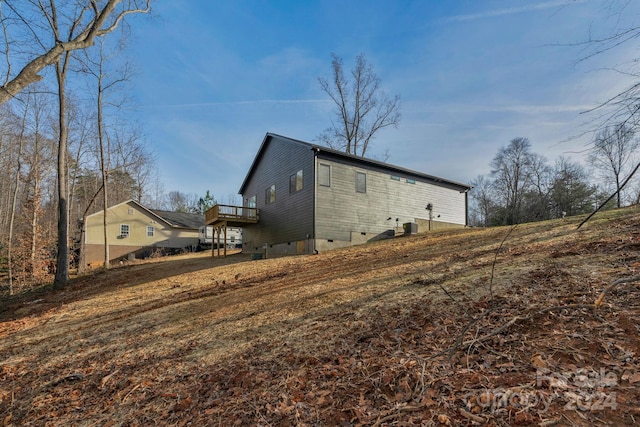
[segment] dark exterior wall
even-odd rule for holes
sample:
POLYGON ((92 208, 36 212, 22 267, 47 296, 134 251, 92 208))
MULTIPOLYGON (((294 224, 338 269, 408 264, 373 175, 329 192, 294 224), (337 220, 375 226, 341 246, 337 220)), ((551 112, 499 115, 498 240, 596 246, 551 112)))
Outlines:
POLYGON ((317 186, 316 228, 316 239, 320 240, 329 239, 338 242, 362 243, 375 238, 393 229, 401 232, 403 223, 429 220, 429 211, 425 209, 428 203, 433 204, 432 219, 442 226, 446 224, 463 227, 466 223, 466 198, 461 189, 450 185, 431 182, 417 176, 388 170, 375 165, 366 165, 346 159, 342 159, 320 152, 317 162, 331 165, 331 187, 317 186), (364 172, 367 177, 367 186, 366 193, 356 193, 356 172, 364 172), (410 184, 407 179, 416 181, 410 184), (391 179, 392 175, 399 179, 391 179))
POLYGON ((259 224, 245 226, 243 230, 243 250, 250 252, 256 252, 256 247, 260 248, 266 243, 273 245, 304 240, 313 233, 313 197, 314 175, 314 153, 308 145, 289 140, 284 140, 270 135, 264 143, 264 147, 252 173, 245 185, 242 196, 245 203, 247 199, 255 194, 259 217, 259 224), (294 193, 289 192, 289 178, 299 170, 303 170, 303 189, 294 193), (265 204, 265 190, 272 184, 276 184, 276 202, 269 204, 265 204))

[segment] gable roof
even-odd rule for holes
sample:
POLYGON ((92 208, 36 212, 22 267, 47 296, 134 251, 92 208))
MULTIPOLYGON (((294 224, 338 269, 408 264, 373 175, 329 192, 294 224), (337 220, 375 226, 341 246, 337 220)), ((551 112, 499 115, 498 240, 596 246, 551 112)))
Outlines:
POLYGON ((198 228, 204 225, 205 221, 204 215, 192 213, 178 212, 161 210, 149 209, 153 213, 162 218, 171 225, 175 227, 190 228, 198 228))
POLYGON ((328 154, 336 158, 348 159, 352 162, 358 163, 364 166, 375 166, 389 171, 402 173, 414 176, 432 182, 454 187, 463 192, 469 191, 472 187, 470 185, 415 171, 383 162, 353 155, 340 151, 280 135, 272 133, 267 133, 264 138, 258 151, 239 190, 239 195, 243 193, 256 167, 262 158, 267 144, 273 138, 277 138, 288 141, 292 143, 303 145, 314 151, 328 154))
MULTIPOLYGON (((199 227, 204 225, 205 220, 203 215, 199 214, 150 209, 144 206, 138 202, 132 199, 128 200, 109 207, 108 210, 125 204, 133 205, 142 211, 159 220, 171 227, 178 228, 198 229, 199 227)), ((100 214, 104 211, 102 210, 90 215, 87 217, 100 214)))

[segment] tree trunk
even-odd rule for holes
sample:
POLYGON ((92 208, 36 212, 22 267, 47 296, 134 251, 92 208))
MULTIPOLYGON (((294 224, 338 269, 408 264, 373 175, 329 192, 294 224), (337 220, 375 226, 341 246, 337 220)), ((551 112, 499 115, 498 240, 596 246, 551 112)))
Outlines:
POLYGON ((39 183, 37 163, 38 159, 36 153, 35 164, 35 172, 33 175, 33 205, 31 215, 31 248, 30 252, 32 284, 35 282, 37 273, 37 258, 38 224, 38 216, 40 200, 39 193, 39 183))
POLYGON ((36 132, 34 138, 34 144, 32 164, 30 174, 31 178, 30 183, 32 186, 33 191, 32 198, 32 208, 30 225, 31 227, 30 264, 31 270, 31 278, 32 284, 35 283, 37 274, 37 243, 38 235, 37 230, 39 206, 40 201, 39 192, 39 148, 39 113, 37 113, 36 120, 36 132))
POLYGON ((19 187, 21 168, 21 160, 24 136, 28 106, 25 106, 25 110, 21 126, 19 138, 19 144, 17 156, 17 167, 15 181, 15 186, 13 190, 10 213, 8 243, 8 264, 9 288, 10 296, 14 294, 12 259, 12 249, 13 231, 15 219, 15 214, 17 202, 17 196, 19 187))
POLYGON ((15 219, 15 214, 17 202, 17 196, 18 192, 21 168, 21 162, 20 158, 22 149, 23 141, 22 135, 21 134, 19 145, 15 186, 13 190, 9 225, 8 248, 8 264, 9 286, 9 291, 10 295, 14 295, 13 274, 13 270, 12 249, 13 231, 15 219))
POLYGON ((105 159, 102 108, 102 87, 101 83, 102 73, 100 73, 98 89, 98 102, 97 106, 98 112, 98 133, 100 152, 101 170, 102 176, 103 198, 103 226, 104 248, 104 263, 103 265, 105 269, 109 268, 110 255, 109 250, 107 219, 108 198, 107 173, 107 167, 105 159))
POLYGON ((86 271, 87 264, 86 261, 86 245, 85 241, 86 231, 86 219, 91 208, 102 188, 99 188, 94 194, 87 206, 84 212, 82 217, 82 221, 80 227, 80 243, 78 267, 78 271, 82 273, 86 271))
POLYGON ((67 144, 68 132, 66 118, 66 103, 65 84, 67 68, 70 56, 68 52, 56 62, 56 75, 58 86, 59 114, 59 137, 57 170, 58 194, 58 219, 57 232, 58 230, 56 272, 53 287, 56 289, 62 289, 68 283, 69 275, 69 250, 68 237, 69 221, 68 192, 67 149, 67 144))
POLYGON ((82 218, 80 226, 80 244, 78 258, 78 272, 83 273, 87 271, 86 254, 85 234, 86 232, 86 220, 87 216, 85 212, 82 218))

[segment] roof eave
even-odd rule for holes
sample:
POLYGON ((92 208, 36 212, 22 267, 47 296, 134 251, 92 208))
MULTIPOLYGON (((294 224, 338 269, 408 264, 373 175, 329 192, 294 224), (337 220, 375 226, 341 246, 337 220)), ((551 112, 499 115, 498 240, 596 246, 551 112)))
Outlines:
POLYGON ((379 167, 404 173, 423 178, 436 183, 440 183, 458 188, 462 192, 467 192, 473 187, 469 185, 408 169, 371 159, 361 157, 349 154, 322 146, 295 139, 269 132, 265 136, 256 155, 237 194, 243 194, 256 167, 259 162, 268 141, 273 137, 277 137, 308 146, 317 153, 324 152, 337 156, 353 160, 365 164, 375 165, 379 167))
POLYGON ((421 177, 437 183, 441 183, 453 186, 458 187, 465 192, 469 191, 473 187, 467 184, 427 174, 409 169, 383 162, 371 159, 361 157, 349 154, 336 150, 317 145, 311 144, 313 150, 317 152, 326 152, 341 157, 347 158, 361 163, 373 165, 407 174, 410 174, 417 177, 421 177))

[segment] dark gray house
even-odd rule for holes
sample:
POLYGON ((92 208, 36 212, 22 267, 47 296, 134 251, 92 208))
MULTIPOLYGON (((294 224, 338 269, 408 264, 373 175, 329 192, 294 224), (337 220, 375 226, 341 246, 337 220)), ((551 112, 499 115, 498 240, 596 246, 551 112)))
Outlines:
MULTIPOLYGON (((239 191, 243 199, 243 208, 234 208, 235 214, 252 218, 248 223, 244 221, 228 223, 234 226, 243 226, 243 251, 253 253, 266 251, 271 255, 303 254, 363 243, 402 232, 404 223, 409 223, 420 232, 451 227, 464 227, 467 223, 467 194, 471 186, 391 165, 386 163, 349 155, 335 150, 267 132, 239 191)), ((219 224, 218 213, 233 207, 217 207, 215 218, 207 212, 207 224, 219 224)))

